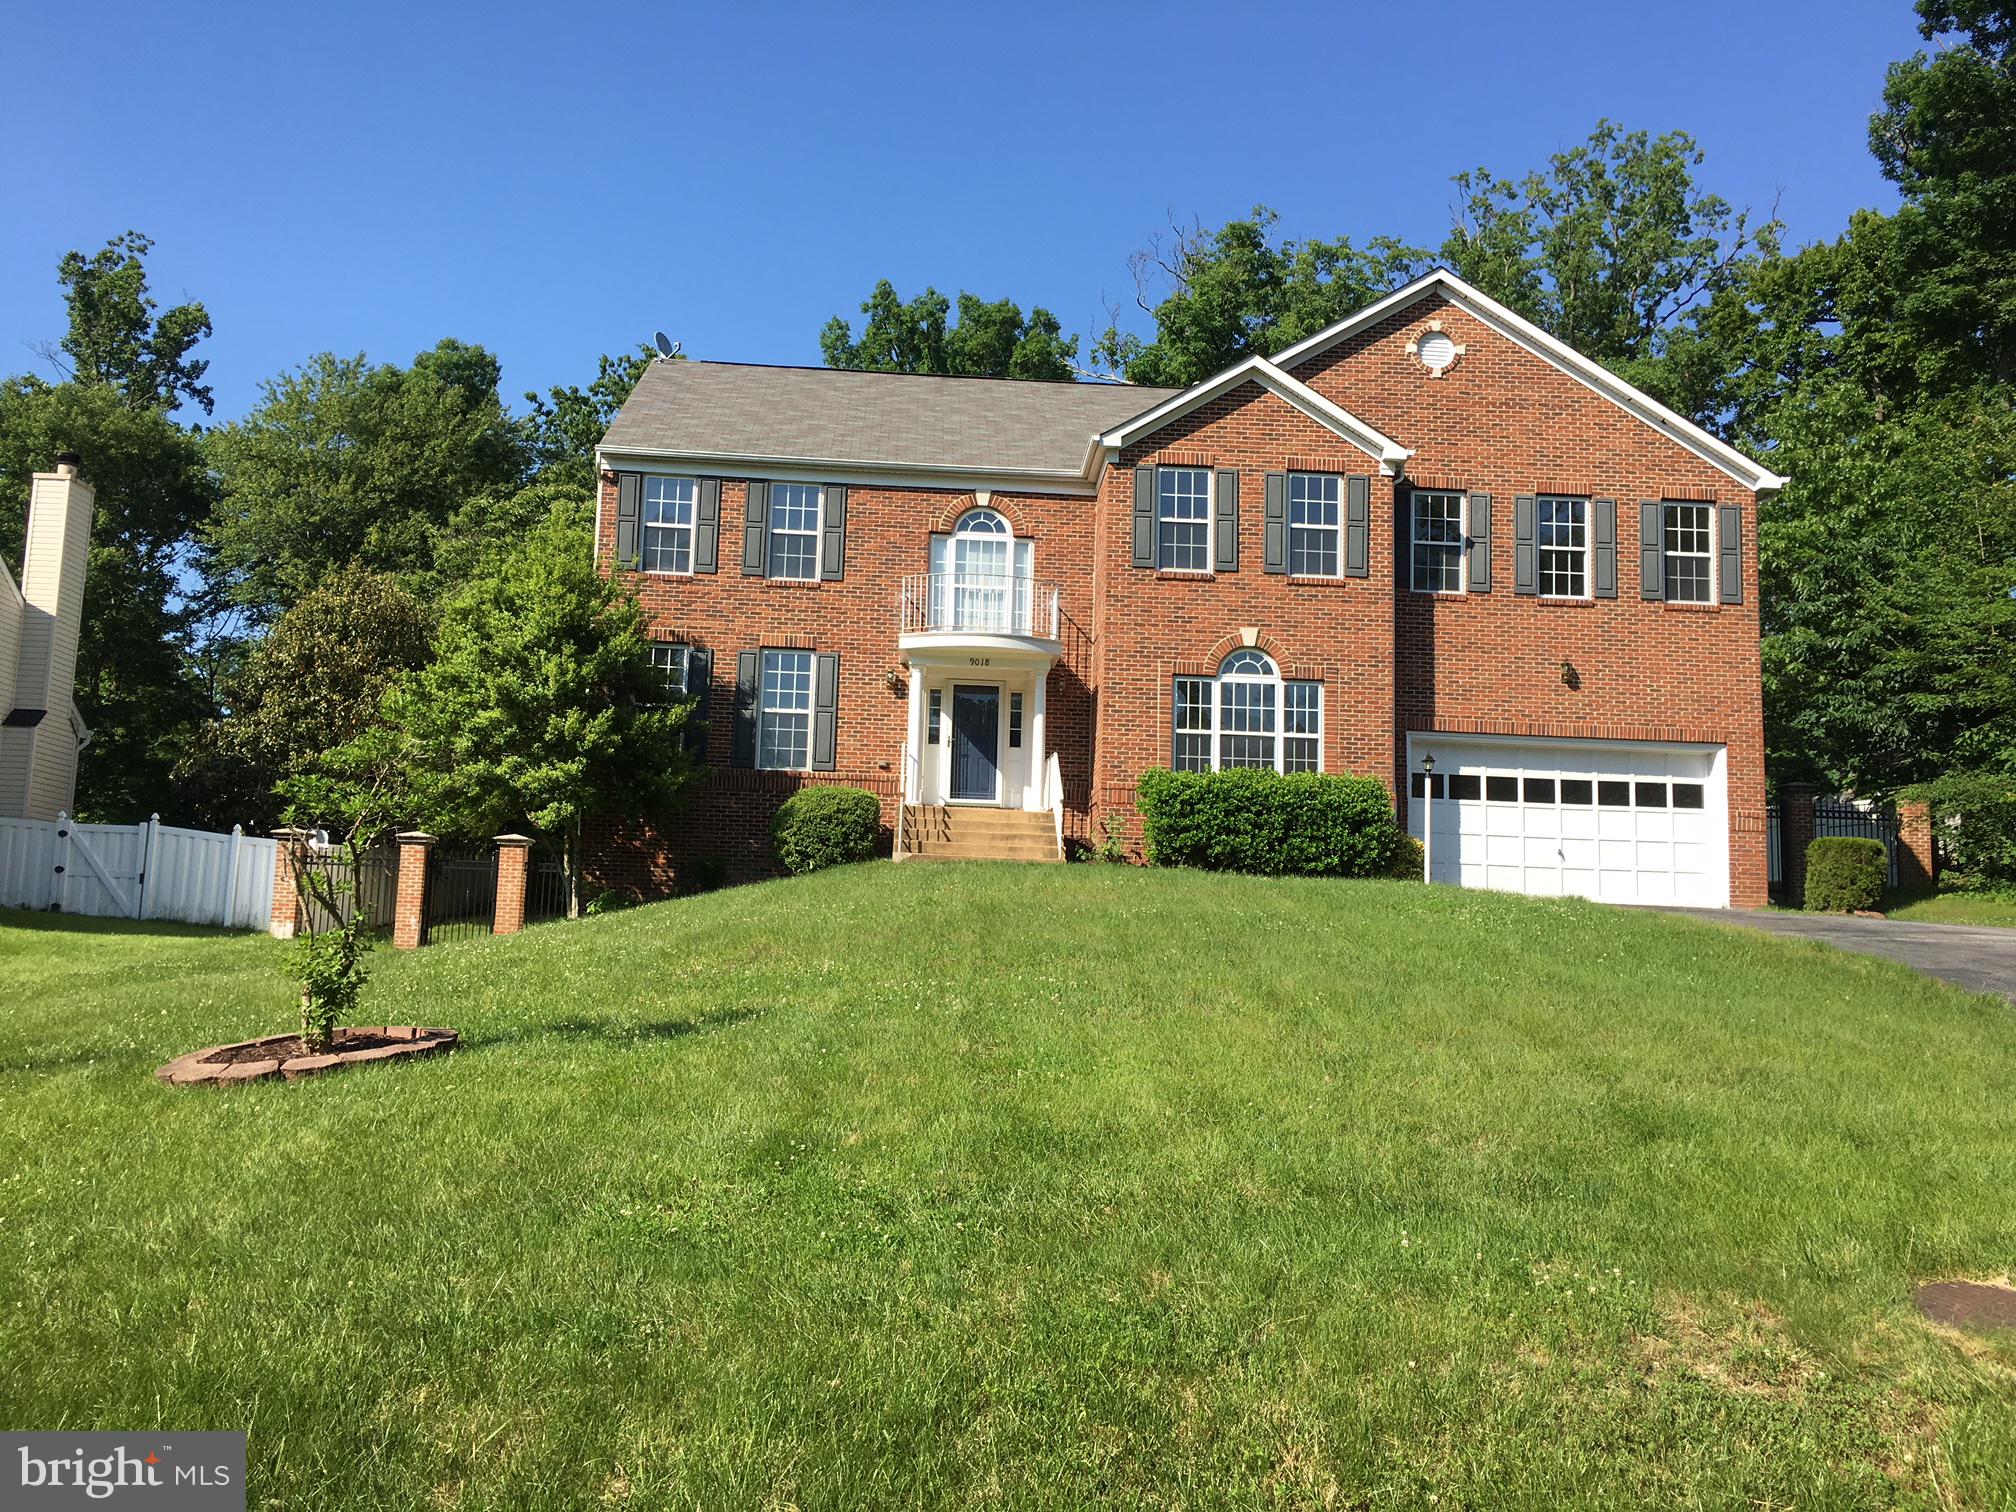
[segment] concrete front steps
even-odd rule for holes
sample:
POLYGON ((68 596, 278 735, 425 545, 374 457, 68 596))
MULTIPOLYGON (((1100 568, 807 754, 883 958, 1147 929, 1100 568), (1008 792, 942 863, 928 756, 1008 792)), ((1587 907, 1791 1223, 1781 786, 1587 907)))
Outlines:
POLYGON ((1047 811, 1020 811, 986 807, 905 805, 901 844, 895 859, 970 860, 1005 860, 1061 863, 1053 816, 1047 811))

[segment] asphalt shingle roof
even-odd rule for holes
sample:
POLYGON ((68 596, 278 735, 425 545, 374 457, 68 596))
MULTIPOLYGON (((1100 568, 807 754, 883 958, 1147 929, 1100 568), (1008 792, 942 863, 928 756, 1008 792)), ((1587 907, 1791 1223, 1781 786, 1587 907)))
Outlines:
POLYGON ((1179 390, 1114 384, 1030 382, 672 360, 650 364, 602 442, 607 450, 667 451, 722 456, 976 471, 1075 474, 1082 468, 1091 437, 1157 405, 1179 390))

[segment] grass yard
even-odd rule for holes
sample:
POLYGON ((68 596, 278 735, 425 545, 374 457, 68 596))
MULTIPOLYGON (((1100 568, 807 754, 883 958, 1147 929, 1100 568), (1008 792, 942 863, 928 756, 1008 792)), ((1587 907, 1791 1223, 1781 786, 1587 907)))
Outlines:
POLYGON ((1875 960, 1671 917, 1390 883, 1270 881, 1094 867, 930 866, 859 867, 378 961, 370 1020, 457 1025, 466 1047, 451 1057, 289 1086, 168 1092, 149 1073, 177 1051, 287 1027, 290 995, 270 940, 0 914, 0 1417, 13 1427, 250 1428, 252 1506, 312 1509, 1048 1507, 1992 1507, 2016 1505, 2016 1343, 1937 1336, 1909 1307, 1915 1280, 2005 1275, 2016 1263, 2016 1026, 2009 1009, 1875 960))
POLYGON ((2016 892, 1939 892, 1885 903, 1889 918, 1911 922, 2016 927, 2016 892))

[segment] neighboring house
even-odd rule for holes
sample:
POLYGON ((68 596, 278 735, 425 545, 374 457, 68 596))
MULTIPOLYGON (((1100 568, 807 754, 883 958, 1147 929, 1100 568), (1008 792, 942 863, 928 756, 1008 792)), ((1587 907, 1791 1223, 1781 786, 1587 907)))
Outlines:
POLYGON ((78 476, 79 459, 70 453, 57 456, 55 472, 33 475, 19 587, 0 561, 0 712, 0 817, 50 820, 73 807, 78 754, 91 738, 74 705, 72 693, 81 622, 94 497, 92 488, 78 476))
POLYGON ((1766 900, 1766 832, 1755 532, 1757 500, 1784 481, 1441 269, 1271 359, 1252 358, 1189 390, 997 381, 689 362, 654 363, 602 442, 598 555, 639 592, 671 690, 696 693, 709 717, 710 778, 664 825, 605 824, 592 863, 602 883, 663 891, 683 865, 718 856, 739 876, 767 867, 767 826, 781 799, 809 781, 869 786, 912 851, 1054 853, 1052 804, 1069 839, 1094 839, 1110 817, 1138 838, 1134 782, 1148 766, 1363 773, 1384 781, 1416 836, 1432 807, 1434 876, 1454 883, 1635 902, 1760 905, 1766 900))

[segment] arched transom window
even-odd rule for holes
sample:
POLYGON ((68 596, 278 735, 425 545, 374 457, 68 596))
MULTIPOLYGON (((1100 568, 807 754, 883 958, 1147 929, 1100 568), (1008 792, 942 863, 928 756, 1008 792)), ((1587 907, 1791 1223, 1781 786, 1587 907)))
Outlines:
POLYGON ((962 514, 950 535, 933 535, 931 549, 931 600, 934 625, 962 629, 995 629, 1025 632, 1030 609, 1033 558, 1032 543, 1027 537, 1017 539, 1008 520, 997 511, 982 506, 962 514))
POLYGON ((1174 679, 1173 767, 1181 772, 1256 768, 1290 772, 1321 771, 1322 727, 1322 684, 1314 681, 1284 680, 1272 658, 1257 650, 1242 647, 1225 657, 1215 678, 1188 676, 1174 679))

